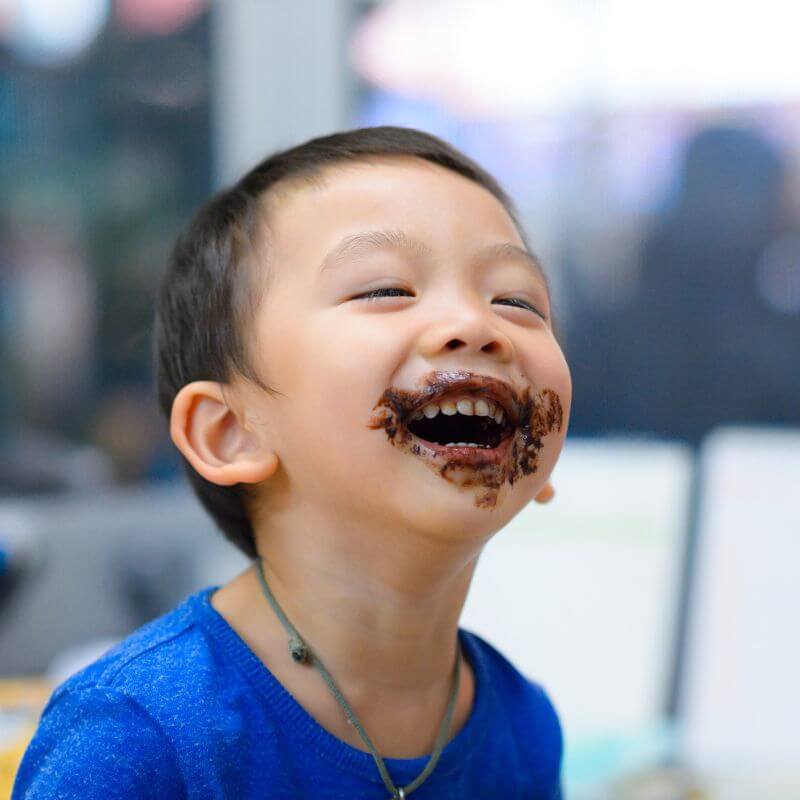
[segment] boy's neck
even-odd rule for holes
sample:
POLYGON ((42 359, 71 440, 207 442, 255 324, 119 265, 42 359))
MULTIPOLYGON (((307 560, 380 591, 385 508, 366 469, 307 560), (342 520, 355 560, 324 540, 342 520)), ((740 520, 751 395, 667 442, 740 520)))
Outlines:
MULTIPOLYGON (((317 535, 282 535, 273 528, 259 545, 269 586, 287 616, 324 663, 383 756, 411 758, 429 754, 442 719, 451 687, 459 619, 480 549, 476 544, 407 539, 390 545, 385 531, 362 539, 356 534, 317 530, 317 535)), ((289 692, 328 730, 362 750, 366 749, 314 668, 293 663, 287 648, 288 637, 263 593, 254 565, 213 595, 212 604, 230 623, 289 692)), ((463 726, 471 709, 475 683, 468 660, 461 658, 462 682, 449 738, 463 726)))

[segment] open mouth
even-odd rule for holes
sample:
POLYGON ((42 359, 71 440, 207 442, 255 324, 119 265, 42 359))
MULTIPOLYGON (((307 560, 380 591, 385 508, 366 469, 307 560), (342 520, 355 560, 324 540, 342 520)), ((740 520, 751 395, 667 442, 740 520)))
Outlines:
POLYGON ((387 389, 375 407, 376 413, 369 427, 384 427, 392 444, 405 448, 414 455, 432 459, 438 468, 472 467, 481 470, 503 464, 519 431, 520 414, 525 412, 512 386, 502 380, 465 371, 433 372, 422 391, 387 389))
POLYGON ((497 397, 488 392, 485 388, 465 388, 459 390, 439 392, 423 401, 407 418, 407 430, 418 442, 437 455, 450 454, 469 461, 494 461, 504 453, 516 429, 508 402, 504 403, 497 397))
MULTIPOLYGON (((489 450, 497 448, 503 440, 512 437, 514 427, 504 414, 500 423, 495 416, 479 415, 474 413, 462 413, 455 404, 451 402, 431 415, 432 404, 426 407, 426 413, 411 419, 408 424, 409 431, 416 437, 429 444, 447 447, 470 447, 489 450)), ((461 401, 462 408, 468 404, 461 401)))
POLYGON ((462 488, 475 488, 478 492, 475 501, 477 507, 494 508, 503 485, 513 486, 521 477, 537 472, 539 453, 543 446, 543 438, 553 431, 562 429, 563 412, 559 396, 554 390, 547 388, 535 393, 527 386, 520 390, 503 380, 462 370, 432 372, 420 391, 391 387, 386 389, 373 408, 373 416, 366 427, 385 430, 388 441, 395 447, 420 459, 447 481, 462 488))

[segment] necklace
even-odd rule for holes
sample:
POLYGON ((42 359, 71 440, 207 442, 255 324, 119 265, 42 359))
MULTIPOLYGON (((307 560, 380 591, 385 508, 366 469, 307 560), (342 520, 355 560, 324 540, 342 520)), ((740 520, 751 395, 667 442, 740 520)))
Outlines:
POLYGON ((348 719, 372 754, 381 777, 393 800, 401 800, 422 784, 435 768, 445 744, 450 727, 460 682, 460 654, 457 637, 453 687, 448 703, 445 715, 436 738, 433 751, 422 772, 410 783, 404 787, 397 787, 392 780, 383 761, 354 712, 341 693, 327 669, 317 655, 310 650, 296 629, 288 619, 269 588, 264 573, 262 556, 256 556, 257 570, 263 591, 273 610, 289 636, 289 652, 296 663, 311 663, 321 674, 332 694, 344 711, 348 719))

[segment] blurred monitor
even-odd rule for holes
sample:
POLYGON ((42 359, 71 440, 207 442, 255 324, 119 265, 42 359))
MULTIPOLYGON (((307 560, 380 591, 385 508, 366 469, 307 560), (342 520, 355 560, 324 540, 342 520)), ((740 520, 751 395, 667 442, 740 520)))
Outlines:
POLYGON ((584 785, 607 780, 622 771, 661 757, 670 743, 661 735, 667 726, 667 707, 673 673, 675 635, 680 601, 682 571, 693 471, 692 449, 672 442, 638 438, 610 437, 591 439, 568 439, 551 480, 557 495, 548 505, 531 504, 488 544, 478 564, 461 623, 498 647, 521 671, 544 686, 559 712, 565 736, 565 773, 571 798, 584 785))
POLYGON ((683 761, 701 772, 744 780, 744 776, 760 776, 769 782, 758 797, 800 797, 800 687, 800 428, 747 428, 727 427, 716 430, 706 438, 700 455, 702 493, 698 519, 698 536, 680 711, 682 725, 680 744, 683 761), (782 793, 775 781, 792 781, 796 794, 782 793))
POLYGON ((71 652, 93 652, 94 645, 123 637, 141 625, 176 606, 188 594, 208 584, 224 582, 246 566, 246 559, 225 541, 184 481, 169 485, 116 487, 90 493, 68 493, 50 497, 0 499, 0 548, 18 554, 20 563, 35 542, 38 568, 21 572, 10 602, 0 605, 0 675, 42 676, 71 652))

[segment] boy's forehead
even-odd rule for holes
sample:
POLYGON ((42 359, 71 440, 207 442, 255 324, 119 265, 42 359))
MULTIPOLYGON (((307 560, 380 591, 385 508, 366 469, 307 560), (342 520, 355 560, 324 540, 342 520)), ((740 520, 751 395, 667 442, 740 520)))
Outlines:
POLYGON ((397 175, 399 170, 409 175, 429 169, 451 172, 421 158, 402 156, 381 155, 349 160, 328 164, 309 172, 284 179, 271 187, 268 194, 268 203, 275 208, 283 208, 297 202, 307 202, 317 196, 321 196, 346 190, 355 182, 363 182, 374 177, 377 185, 388 176, 397 175))
POLYGON ((435 239, 442 237, 450 244, 445 234, 449 226, 467 226, 470 233, 482 233, 489 239, 510 241, 524 248, 525 244, 508 212, 499 200, 484 187, 450 170, 419 158, 382 156, 373 159, 328 166, 316 174, 286 182, 270 194, 265 209, 265 220, 271 242, 279 249, 290 248, 295 254, 298 248, 323 247, 326 253, 339 243, 344 236, 371 230, 400 230, 399 244, 406 250, 410 242, 420 250, 435 248, 435 239))

